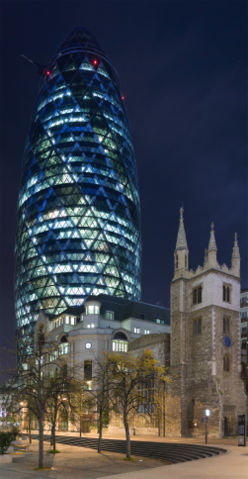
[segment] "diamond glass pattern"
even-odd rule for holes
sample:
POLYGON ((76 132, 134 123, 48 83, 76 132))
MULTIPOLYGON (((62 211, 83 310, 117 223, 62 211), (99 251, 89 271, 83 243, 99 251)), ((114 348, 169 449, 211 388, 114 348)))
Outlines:
POLYGON ((140 208, 134 152, 125 111, 119 88, 118 78, 114 69, 92 36, 84 29, 76 29, 66 40, 55 57, 43 71, 40 89, 25 149, 24 168, 19 200, 16 248, 16 312, 18 329, 32 323, 40 309, 49 314, 58 315, 70 306, 81 306, 88 295, 106 294, 136 300, 140 300, 140 208))

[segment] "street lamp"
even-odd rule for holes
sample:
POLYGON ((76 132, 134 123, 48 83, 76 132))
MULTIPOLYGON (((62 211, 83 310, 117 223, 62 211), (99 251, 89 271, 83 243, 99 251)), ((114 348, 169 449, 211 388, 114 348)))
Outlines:
POLYGON ((208 418, 209 418, 211 413, 210 409, 205 409, 204 411, 205 427, 205 444, 209 443, 208 442, 208 418))

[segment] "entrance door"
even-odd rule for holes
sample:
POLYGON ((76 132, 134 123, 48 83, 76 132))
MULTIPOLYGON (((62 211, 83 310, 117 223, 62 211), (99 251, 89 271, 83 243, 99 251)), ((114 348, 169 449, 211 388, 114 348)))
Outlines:
POLYGON ((224 417, 223 422, 223 428, 224 436, 228 436, 229 434, 228 422, 228 418, 226 417, 224 417))

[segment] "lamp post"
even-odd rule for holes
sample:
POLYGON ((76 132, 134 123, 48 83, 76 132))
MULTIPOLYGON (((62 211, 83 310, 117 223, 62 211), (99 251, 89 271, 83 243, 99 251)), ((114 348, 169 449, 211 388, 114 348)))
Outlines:
POLYGON ((208 419, 211 413, 210 409, 206 409, 204 410, 205 426, 205 444, 209 443, 208 442, 208 419))

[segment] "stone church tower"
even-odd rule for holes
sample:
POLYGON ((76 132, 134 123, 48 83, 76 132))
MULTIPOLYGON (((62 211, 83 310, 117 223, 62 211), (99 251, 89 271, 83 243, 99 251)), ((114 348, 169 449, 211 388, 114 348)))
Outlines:
POLYGON ((230 268, 218 263, 214 227, 212 223, 208 248, 205 252, 204 266, 200 266, 194 271, 189 269, 188 255, 189 255, 183 219, 183 209, 180 208, 180 222, 174 257, 174 275, 171 285, 171 371, 175 379, 170 387, 172 396, 178 398, 174 403, 179 410, 177 415, 179 419, 177 432, 182 435, 202 435, 204 428, 204 411, 207 407, 212 412, 209 421, 209 435, 221 437, 225 434, 235 434, 237 430, 237 415, 245 413, 246 405, 246 398, 240 373, 240 259, 237 235, 235 237, 230 268))

